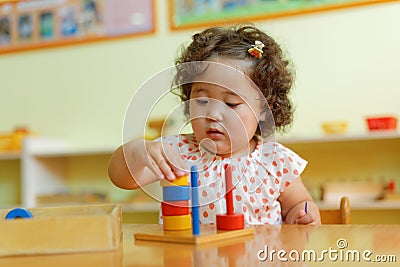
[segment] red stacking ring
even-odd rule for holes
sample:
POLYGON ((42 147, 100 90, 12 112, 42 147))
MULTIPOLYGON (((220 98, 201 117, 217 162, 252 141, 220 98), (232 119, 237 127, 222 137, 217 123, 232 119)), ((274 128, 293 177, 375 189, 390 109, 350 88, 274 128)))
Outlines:
POLYGON ((183 201, 177 201, 163 202, 161 203, 162 211, 163 216, 172 216, 185 215, 190 214, 189 203, 188 199, 183 201))
POLYGON ((216 219, 217 229, 220 230, 235 230, 244 229, 244 215, 242 214, 235 213, 233 214, 218 214, 216 215, 216 219))

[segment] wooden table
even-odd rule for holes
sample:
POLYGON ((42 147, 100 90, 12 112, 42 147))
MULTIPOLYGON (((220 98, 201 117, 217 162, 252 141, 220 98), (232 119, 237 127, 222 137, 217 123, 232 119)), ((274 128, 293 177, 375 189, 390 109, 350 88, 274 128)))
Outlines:
POLYGON ((199 246, 143 241, 135 241, 133 237, 135 232, 149 232, 159 229, 160 225, 132 224, 124 225, 123 243, 119 251, 107 252, 55 255, 42 255, 19 257, 6 257, 0 258, 0 266, 50 266, 54 267, 69 266, 93 266, 97 267, 108 266, 126 267, 167 266, 181 267, 192 266, 322 266, 400 266, 400 225, 338 225, 304 226, 289 225, 275 226, 256 226, 254 237, 247 237, 207 244, 199 246), (384 263, 368 262, 362 256, 374 260, 379 256, 384 256, 386 260, 397 261, 384 263), (355 262, 358 254, 361 262, 355 262), (299 257, 299 261, 294 261, 295 257, 299 257))

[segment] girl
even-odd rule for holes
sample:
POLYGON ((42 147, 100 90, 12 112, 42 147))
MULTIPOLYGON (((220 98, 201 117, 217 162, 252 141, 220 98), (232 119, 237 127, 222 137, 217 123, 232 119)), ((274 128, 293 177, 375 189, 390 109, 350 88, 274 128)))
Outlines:
POLYGON ((225 213, 224 186, 224 174, 227 163, 232 166, 234 187, 233 191, 235 212, 244 214, 246 224, 279 224, 283 222, 291 224, 320 224, 319 211, 301 180, 300 175, 307 163, 291 150, 274 141, 267 141, 275 129, 282 130, 292 122, 292 106, 288 96, 292 83, 292 76, 278 44, 268 35, 251 25, 232 27, 214 27, 194 35, 192 42, 181 54, 177 61, 177 71, 175 81, 179 89, 179 95, 185 106, 185 112, 189 118, 194 133, 162 137, 156 141, 134 140, 123 145, 113 153, 109 166, 109 175, 113 183, 119 187, 127 189, 136 189, 155 181, 163 179, 171 181, 186 174, 190 165, 199 166, 199 195, 201 223, 215 223, 215 214, 225 213))

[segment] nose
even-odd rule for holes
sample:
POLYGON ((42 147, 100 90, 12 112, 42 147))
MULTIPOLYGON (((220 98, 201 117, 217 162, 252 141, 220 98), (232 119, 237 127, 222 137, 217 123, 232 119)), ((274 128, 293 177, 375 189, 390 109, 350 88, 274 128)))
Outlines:
POLYGON ((210 120, 217 121, 221 122, 223 119, 223 114, 225 109, 225 105, 222 102, 214 100, 212 102, 211 100, 207 108, 207 119, 210 120))

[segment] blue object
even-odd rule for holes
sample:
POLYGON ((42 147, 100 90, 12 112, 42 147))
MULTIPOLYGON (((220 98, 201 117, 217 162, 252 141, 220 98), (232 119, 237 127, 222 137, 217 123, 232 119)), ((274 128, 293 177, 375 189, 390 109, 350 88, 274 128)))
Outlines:
POLYGON ((193 235, 197 235, 200 234, 200 213, 199 209, 198 188, 198 174, 196 166, 192 166, 191 169, 191 176, 192 196, 192 231, 193 235))
POLYGON ((23 208, 17 208, 10 210, 7 214, 5 218, 6 220, 10 220, 22 218, 22 219, 33 218, 32 214, 27 210, 23 208))
POLYGON ((163 201, 177 201, 190 200, 190 187, 188 186, 166 186, 168 187, 163 187, 163 201))

